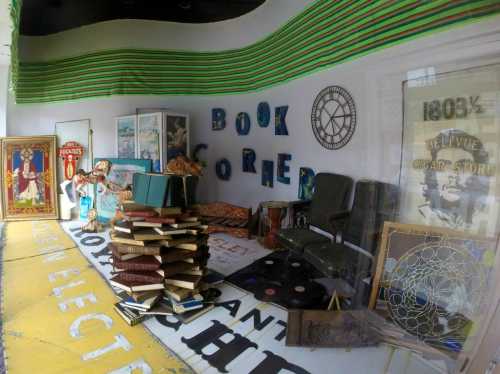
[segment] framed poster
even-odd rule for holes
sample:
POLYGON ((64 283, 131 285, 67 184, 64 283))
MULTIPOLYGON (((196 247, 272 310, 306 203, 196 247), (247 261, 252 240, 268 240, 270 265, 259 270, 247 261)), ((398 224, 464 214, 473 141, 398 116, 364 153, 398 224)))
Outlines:
POLYGON ((128 116, 123 116, 115 118, 116 132, 116 157, 121 158, 132 159, 137 157, 137 139, 136 135, 137 129, 137 116, 133 115, 128 116))
POLYGON ((167 165, 170 160, 175 158, 180 155, 189 157, 190 154, 189 149, 189 118, 187 115, 168 112, 164 114, 164 146, 166 150, 163 155, 163 164, 167 165))
POLYGON ((56 171, 56 136, 26 137, 8 137, 2 139, 2 212, 5 220, 54 219, 59 219, 59 214, 57 196, 56 171))
POLYGON ((94 165, 101 160, 107 160, 111 162, 111 166, 106 180, 116 189, 96 190, 96 197, 95 204, 97 211, 97 219, 101 222, 105 223, 115 216, 119 204, 118 197, 118 191, 132 185, 132 180, 134 176, 134 173, 151 173, 152 161, 150 160, 126 159, 120 158, 94 158, 94 165))
POLYGON ((404 109, 403 148, 401 174, 401 189, 402 193, 400 215, 403 222, 451 228, 472 234, 493 237, 499 233, 500 189, 499 146, 500 138, 500 65, 492 65, 484 68, 476 68, 406 81, 404 85, 404 109))
POLYGON ((419 225, 385 222, 377 261, 369 307, 386 310, 394 323, 416 338, 421 342, 449 352, 459 352, 474 345, 467 340, 474 338, 476 332, 480 330, 491 293, 496 287, 494 280, 497 259, 496 240, 475 236, 454 230, 419 225))
POLYGON ((137 142, 138 158, 143 159, 148 159, 152 161, 152 171, 160 173, 163 169, 163 162, 162 151, 163 153, 162 140, 163 129, 162 122, 162 113, 149 113, 147 114, 139 114, 137 117, 138 124, 137 125, 138 140, 137 142))

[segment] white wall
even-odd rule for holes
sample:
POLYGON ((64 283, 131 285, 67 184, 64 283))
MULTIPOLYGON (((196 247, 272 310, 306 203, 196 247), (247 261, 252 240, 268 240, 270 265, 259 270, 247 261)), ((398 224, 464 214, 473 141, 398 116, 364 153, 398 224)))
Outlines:
POLYGON ((22 61, 36 61, 60 58, 101 50, 128 48, 160 49, 202 51, 215 51, 239 48, 253 43, 266 37, 314 2, 314 0, 268 0, 251 12, 238 18, 214 23, 194 24, 140 20, 118 20, 98 23, 42 37, 20 37, 19 50, 22 61))
MULTIPOLYGON (((206 142, 210 149, 201 157, 209 160, 209 165, 199 192, 201 198, 209 200, 221 200, 255 208, 258 202, 266 200, 291 200, 297 198, 299 167, 306 166, 318 171, 329 171, 349 175, 356 179, 367 177, 397 183, 399 174, 402 122, 402 96, 401 85, 409 70, 433 65, 438 73, 468 67, 500 62, 500 17, 420 39, 388 49, 278 87, 251 94, 207 97, 172 97, 126 96, 58 104, 28 105, 15 105, 11 97, 8 109, 8 135, 52 134, 55 122, 89 117, 95 131, 94 150, 95 157, 114 156, 114 116, 133 113, 137 107, 167 107, 190 114, 192 127, 191 146, 206 142), (313 101, 318 92, 328 85, 340 85, 349 90, 356 103, 358 116, 357 129, 350 143, 342 149, 335 151, 326 150, 316 141, 311 129, 310 114, 313 101), (275 180, 273 189, 261 186, 261 163, 263 159, 273 160, 276 168, 277 156, 280 152, 293 154, 290 164, 291 185, 284 185, 275 180), (289 105, 287 120, 289 136, 274 136, 273 121, 268 128, 260 128, 256 121, 256 110, 259 101, 267 101, 272 107, 289 105), (257 154, 257 174, 243 173, 241 169, 241 152, 244 147, 253 148, 257 154), (236 114, 243 111, 248 112, 253 122, 249 136, 237 136, 234 124, 236 114), (211 109, 215 107, 225 108, 228 122, 225 131, 211 131, 211 109), (218 180, 215 175, 215 161, 222 157, 228 158, 232 164, 232 179, 226 182, 218 180)), ((259 25, 259 19, 254 20, 253 28, 259 25)), ((242 45, 249 40, 242 37, 242 45)), ((246 35, 243 27, 240 32, 246 35)))

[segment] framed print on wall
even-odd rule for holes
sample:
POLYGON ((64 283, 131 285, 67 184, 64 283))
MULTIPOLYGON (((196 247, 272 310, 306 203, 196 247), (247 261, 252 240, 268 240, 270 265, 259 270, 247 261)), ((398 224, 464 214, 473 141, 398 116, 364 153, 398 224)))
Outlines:
POLYGON ((167 165, 170 160, 175 158, 180 155, 189 157, 189 118, 187 115, 167 112, 164 116, 165 120, 164 123, 164 146, 166 150, 163 155, 163 164, 167 165))
POLYGON ((56 136, 25 137, 9 137, 2 139, 2 212, 5 220, 52 219, 59 219, 56 177, 56 136))
POLYGON ((404 104, 404 117, 401 180, 401 203, 400 218, 402 222, 446 227, 476 235, 495 237, 500 231, 500 182, 499 153, 500 131, 499 120, 500 64, 440 74, 406 81, 403 86, 404 104))
POLYGON ((139 114, 137 117, 137 127, 138 139, 137 144, 138 158, 143 159, 148 159, 152 160, 153 167, 152 168, 153 172, 161 173, 163 168, 162 151, 162 113, 149 113, 147 114, 139 114))
POLYGON ((131 159, 137 157, 137 139, 136 135, 137 131, 137 116, 133 115, 128 116, 123 116, 115 118, 116 128, 116 158, 122 158, 131 159))

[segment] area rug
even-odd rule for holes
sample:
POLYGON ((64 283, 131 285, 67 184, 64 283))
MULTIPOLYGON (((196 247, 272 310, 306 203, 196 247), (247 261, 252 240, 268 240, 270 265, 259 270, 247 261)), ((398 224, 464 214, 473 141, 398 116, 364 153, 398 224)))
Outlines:
MULTIPOLYGON (((413 354, 411 361, 407 352, 400 350, 394 351, 386 346, 351 349, 314 349, 298 347, 289 347, 285 345, 287 314, 286 310, 266 302, 259 301, 250 293, 227 283, 223 283, 219 287, 222 293, 214 309, 188 324, 183 324, 175 316, 150 318, 141 324, 198 373, 272 374, 283 373, 332 373, 361 372, 421 374, 436 373, 431 368, 413 354)), ((219 271, 227 274, 244 267, 269 253, 256 247, 256 243, 217 234, 210 239, 211 249, 215 248, 209 265, 219 271)), ((109 231, 96 234, 85 234, 80 231, 81 223, 69 221, 62 224, 64 228, 78 245, 81 251, 105 278, 109 278, 112 268, 109 262, 109 252, 106 247, 109 242, 109 231)))
POLYGON ((118 300, 102 277, 80 252, 71 238, 64 232, 56 221, 36 221, 32 222, 14 222, 6 224, 2 267, 3 271, 2 278, 2 335, 5 352, 7 372, 15 373, 131 373, 133 369, 143 373, 161 372, 174 373, 191 373, 191 369, 163 345, 151 337, 147 330, 139 326, 131 328, 113 311, 113 304, 118 300))

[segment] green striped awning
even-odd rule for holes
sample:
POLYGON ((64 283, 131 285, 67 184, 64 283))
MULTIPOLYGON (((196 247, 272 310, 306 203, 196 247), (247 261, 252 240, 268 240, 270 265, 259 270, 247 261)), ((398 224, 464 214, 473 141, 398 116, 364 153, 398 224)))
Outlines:
POLYGON ((405 0, 393 1, 353 0, 318 0, 281 28, 264 39, 244 48, 217 52, 193 52, 166 50, 123 49, 93 52, 78 56, 45 62, 20 63, 17 75, 16 99, 18 103, 37 103, 100 97, 112 95, 213 95, 246 93, 271 87, 399 43, 417 37, 500 13, 500 0, 439 0, 417 1, 405 0))

